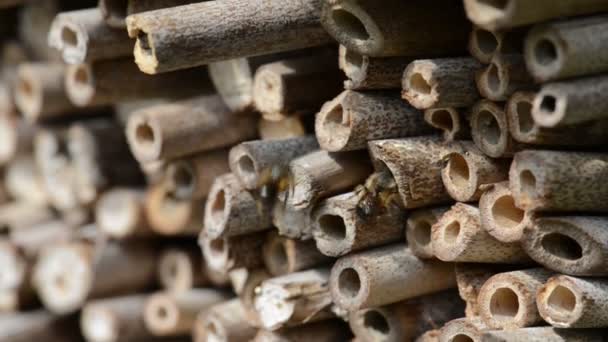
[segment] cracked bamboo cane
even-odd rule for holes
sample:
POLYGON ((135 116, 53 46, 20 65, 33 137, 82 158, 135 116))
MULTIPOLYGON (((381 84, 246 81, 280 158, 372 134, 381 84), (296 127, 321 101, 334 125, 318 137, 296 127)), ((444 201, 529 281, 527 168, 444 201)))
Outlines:
POLYGON ((135 61, 143 72, 152 74, 191 67, 221 60, 280 52, 328 44, 332 40, 320 25, 321 0, 302 0, 287 2, 278 0, 266 1, 229 0, 220 2, 210 1, 152 11, 131 15, 126 19, 129 36, 137 39, 134 51, 135 61), (249 39, 234 40, 246 31, 249 39), (257 30, 251 30, 249 25, 254 25, 257 30))
POLYGON ((391 138, 401 138, 431 134, 432 129, 424 120, 422 113, 401 100, 395 92, 359 92, 346 90, 332 100, 325 103, 316 117, 315 128, 316 137, 322 149, 332 152, 337 152, 362 149, 366 147, 367 141, 391 138))

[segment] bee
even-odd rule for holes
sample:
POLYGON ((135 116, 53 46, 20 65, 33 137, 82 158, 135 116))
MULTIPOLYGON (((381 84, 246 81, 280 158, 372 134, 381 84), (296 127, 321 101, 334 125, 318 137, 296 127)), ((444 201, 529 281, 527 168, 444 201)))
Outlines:
POLYGON ((357 196, 358 200, 356 211, 360 217, 367 218, 381 214, 391 206, 398 205, 399 200, 396 182, 389 172, 377 172, 368 177, 364 184, 356 187, 354 191, 357 196))

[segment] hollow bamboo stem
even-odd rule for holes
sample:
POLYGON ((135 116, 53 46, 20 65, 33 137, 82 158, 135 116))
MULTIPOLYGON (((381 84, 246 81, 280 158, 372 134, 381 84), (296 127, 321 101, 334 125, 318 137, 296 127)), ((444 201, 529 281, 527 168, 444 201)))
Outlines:
POLYGON ((82 338, 78 332, 78 324, 75 316, 60 316, 54 315, 42 309, 38 309, 33 311, 3 315, 0 321, 0 339, 15 342, 44 341, 53 342, 73 342, 82 341, 82 338))
POLYGON ((436 107, 465 107, 473 104, 478 100, 479 96, 475 83, 475 72, 483 67, 479 62, 469 57, 459 58, 423 59, 412 61, 404 70, 402 81, 402 97, 415 107, 421 109, 426 109, 436 107))
POLYGON ((541 268, 528 269, 496 274, 488 279, 479 291, 478 304, 480 311, 480 316, 484 322, 489 328, 496 329, 513 329, 534 326, 543 323, 543 320, 539 314, 536 304, 536 293, 541 287, 554 273, 548 270, 541 268))
POLYGON ((183 98, 198 95, 210 92, 212 86, 207 73, 203 68, 185 71, 168 73, 164 75, 154 77, 140 72, 137 67, 130 58, 120 58, 72 65, 68 66, 65 76, 65 88, 71 102, 78 106, 87 106, 108 105, 120 102, 153 98, 183 98))
POLYGON ((370 248, 398 241, 403 238, 403 221, 406 215, 399 207, 381 204, 375 211, 366 213, 360 206, 361 201, 359 193, 354 192, 344 194, 331 197, 318 204, 313 212, 313 235, 320 252, 331 257, 337 257, 352 252, 370 248))
POLYGON ((487 330, 489 330, 479 318, 475 317, 476 318, 461 318, 453 320, 445 324, 441 329, 439 337, 439 342, 458 342, 462 341, 481 342, 482 334, 487 330))
POLYGON ((321 27, 319 19, 321 8, 321 0, 302 0, 294 2, 286 2, 278 0, 266 1, 229 0, 220 2, 205 2, 169 8, 132 15, 126 19, 129 36, 137 39, 134 52, 136 63, 143 72, 152 74, 191 67, 221 60, 287 51, 327 44, 332 40, 321 27), (247 31, 249 39, 234 41, 234 36, 247 31), (258 29, 250 30, 251 22, 258 29), (175 23, 170 26, 165 23, 175 23))
POLYGON ((316 117, 315 130, 317 138, 322 149, 332 152, 336 152, 362 149, 366 147, 367 141, 380 139, 395 138, 400 138, 430 134, 433 129, 424 121, 423 114, 403 101, 394 92, 359 92, 346 90, 329 102, 325 103, 316 117))
POLYGON ((177 294, 158 293, 149 297, 146 301, 143 312, 145 325, 149 332, 156 336, 181 336, 190 333, 195 321, 197 315, 200 311, 208 309, 214 305, 232 297, 228 293, 215 289, 193 289, 189 291, 177 294))
POLYGON ((318 143, 314 136, 306 136, 286 139, 259 140, 244 142, 233 147, 230 151, 229 159, 230 161, 230 169, 244 187, 250 190, 256 189, 268 184, 276 183, 280 178, 284 177, 289 163, 294 159, 318 149, 318 143))
POLYGON ((558 4, 550 0, 543 0, 531 2, 523 0, 494 1, 490 0, 465 0, 464 5, 468 18, 475 24, 484 28, 492 30, 516 27, 561 17, 582 15, 595 13, 604 11, 608 9, 608 5, 602 1, 594 0, 587 0, 583 2, 570 0, 568 1, 563 1, 558 4))
POLYGON ((494 102, 487 100, 482 100, 473 106, 470 119, 471 125, 471 133, 473 140, 477 146, 482 152, 490 157, 495 158, 507 157, 512 156, 514 152, 522 148, 520 144, 516 143, 510 135, 506 113, 500 105, 494 102))
POLYGON ((230 173, 216 178, 210 190, 207 202, 206 201, 205 210, 203 234, 210 239, 215 239, 259 232, 268 229, 271 225, 271 211, 272 207, 268 200, 259 196, 259 194, 245 190, 234 174, 230 173))
POLYGON ((263 266, 262 248, 264 241, 264 234, 257 234, 253 234, 236 236, 228 238, 208 239, 201 234, 199 237, 199 244, 202 250, 205 263, 207 269, 227 275, 229 271, 239 268, 246 268, 251 269, 263 266))
POLYGON ((240 342, 245 342, 249 341, 254 337, 257 330, 248 324, 246 313, 240 300, 236 298, 212 306, 204 315, 201 322, 202 328, 195 341, 240 342))
POLYGON ((445 141, 450 142, 455 140, 470 139, 470 126, 462 113, 458 109, 450 107, 446 107, 444 108, 430 108, 424 111, 424 120, 433 127, 443 131, 443 137, 445 141))
POLYGON ((192 236, 198 234, 202 228, 203 216, 204 216, 203 203, 199 201, 179 200, 172 197, 169 191, 163 183, 157 183, 148 188, 145 197, 145 211, 146 219, 152 230, 161 235, 181 235, 192 236))
POLYGON ((13 200, 31 203, 47 203, 47 195, 43 185, 42 178, 34 159, 31 155, 22 155, 17 157, 8 164, 4 171, 4 190, 13 200))
POLYGON ((603 212, 608 211, 608 205, 602 200, 608 193, 608 185, 602 180, 608 169, 608 155, 597 153, 540 151, 529 151, 516 153, 509 174, 510 185, 517 207, 526 210, 553 211, 588 211, 603 212))
POLYGON ((409 214, 406 223, 406 239, 409 248, 414 255, 422 259, 431 259, 435 257, 431 241, 431 228, 448 209, 449 211, 449 207, 437 207, 433 208, 429 208, 417 209, 409 214))
POLYGON ((571 80, 555 82, 544 84, 534 99, 532 113, 535 122, 541 126, 546 127, 554 127, 565 126, 577 123, 607 118, 608 107, 608 103, 603 96, 608 88, 608 77, 600 75, 571 80))
POLYGON ((208 95, 187 100, 144 108, 132 114, 128 121, 126 132, 131 149, 136 158, 141 161, 149 161, 176 158, 229 145, 237 142, 255 137, 256 133, 255 123, 258 118, 248 113, 234 113, 227 108, 220 97, 216 95, 208 95), (177 115, 183 120, 174 120, 177 115))
POLYGON ((442 325, 450 320, 463 316, 463 302, 453 299, 456 291, 444 291, 377 308, 372 308, 351 312, 349 316, 349 324, 355 335, 365 341, 412 341, 426 331, 442 325))
POLYGON ((319 106, 339 93, 342 87, 342 76, 335 62, 335 50, 321 50, 320 53, 297 58, 287 59, 263 65, 256 71, 253 86, 253 98, 255 106, 262 113, 264 117, 269 119, 301 113, 315 112, 319 106))
POLYGON ((424 261, 417 258, 402 244, 394 244, 340 258, 333 266, 330 278, 330 288, 333 300, 336 305, 347 310, 353 310, 384 305, 450 288, 455 286, 455 282, 452 264, 435 261, 424 261))
POLYGON ((310 268, 330 262, 330 258, 319 252, 314 242, 310 240, 306 241, 291 239, 281 236, 275 231, 268 233, 267 239, 263 247, 263 257, 266 268, 273 276, 278 276, 305 270, 310 268))
POLYGON ((132 43, 125 31, 110 28, 103 20, 102 12, 97 8, 90 8, 59 13, 55 18, 49 29, 48 42, 50 46, 60 51, 65 62, 70 64, 74 64, 98 60, 118 58, 128 56, 132 51, 132 43))
POLYGON ((259 314, 261 324, 265 329, 274 330, 282 327, 331 318, 333 315, 329 309, 332 299, 329 290, 329 269, 321 268, 289 274, 265 280, 260 286, 255 299, 255 307, 259 314))
POLYGON ((344 88, 348 90, 392 89, 396 89, 401 87, 401 79, 404 69, 413 59, 410 57, 395 57, 377 58, 361 55, 340 45, 339 54, 339 66, 348 79, 344 83, 344 88))
POLYGON ((460 142, 444 143, 441 138, 434 136, 412 138, 379 140, 369 142, 368 146, 375 168, 377 172, 390 172, 398 189, 402 204, 406 208, 416 208, 450 202, 450 197, 443 185, 441 178, 442 161, 449 153, 463 151, 460 142))
POLYGON ((209 280, 206 274, 203 263, 202 254, 199 246, 193 243, 191 244, 180 244, 165 250, 161 253, 157 271, 159 282, 165 290, 171 293, 179 293, 186 292, 193 288, 201 287, 209 284, 209 280))
POLYGON ((454 54, 462 51, 466 43, 467 34, 470 27, 463 14, 461 3, 447 3, 439 1, 411 1, 406 3, 399 1, 385 1, 380 4, 374 1, 332 0, 325 3, 321 17, 321 21, 327 32, 348 49, 363 55, 375 57, 400 56, 412 56, 428 54, 454 54), (416 33, 412 31, 411 27, 417 27, 416 33), (440 5, 443 11, 435 11, 440 5))
POLYGON ((490 64, 493 57, 498 54, 504 54, 521 53, 523 48, 523 41, 525 30, 498 31, 494 30, 487 30, 478 26, 474 26, 469 36, 468 50, 471 55, 480 62, 486 64, 490 64))
POLYGON ((261 118, 258 123, 258 132, 261 140, 284 139, 305 136, 306 134, 306 128, 301 117, 297 116, 291 116, 285 118, 280 121, 272 121, 261 118))
POLYGON ((498 240, 507 243, 520 241, 523 237, 525 228, 531 224, 532 212, 523 210, 517 207, 511 191, 510 191, 508 182, 493 183, 481 196, 479 202, 481 225, 489 234, 498 240))
POLYGON ((289 194, 288 199, 293 207, 297 210, 301 210, 311 206, 321 199, 344 191, 358 184, 362 183, 371 171, 371 167, 364 155, 360 153, 356 152, 333 154, 326 151, 317 151, 309 153, 294 160, 289 165, 289 171, 288 175, 289 183, 289 194))
POLYGON ((469 202, 478 200, 488 185, 498 182, 504 181, 508 179, 508 171, 510 164, 510 160, 489 158, 471 142, 462 142, 463 151, 450 153, 445 157, 446 163, 441 173, 444 186, 451 197, 457 201, 464 202, 469 202))
POLYGON ((312 238, 312 212, 314 208, 313 206, 299 210, 295 208, 288 200, 288 191, 285 190, 278 193, 272 209, 272 222, 282 236, 294 239, 308 240, 312 238))
POLYGON ((551 327, 529 327, 531 328, 526 328, 511 330, 496 330, 484 332, 482 336, 483 341, 492 342, 525 341, 545 341, 556 342, 577 341, 596 340, 594 339, 601 340, 605 335, 605 330, 601 329, 562 329, 551 327))
POLYGON ((343 321, 336 319, 331 319, 307 324, 275 331, 271 331, 260 329, 252 341, 255 342, 329 342, 347 340, 353 336, 348 327, 343 321))
POLYGON ((525 65, 524 60, 522 55, 514 54, 497 54, 492 59, 489 65, 484 69, 479 71, 476 75, 476 80, 477 88, 482 97, 486 98, 493 101, 505 101, 513 93, 518 90, 524 90, 533 88, 533 81, 525 65))
POLYGON ((456 281, 460 298, 466 302, 465 316, 470 319, 475 318, 480 316, 480 310, 478 298, 480 289, 490 277, 504 269, 496 269, 496 265, 490 264, 468 263, 457 263, 455 266, 455 271, 456 281))
POLYGON ((519 91, 512 94, 506 105, 506 113, 508 121, 509 130, 513 139, 521 143, 546 146, 557 146, 565 148, 570 148, 588 146, 597 146, 605 144, 608 140, 604 133, 608 128, 608 119, 595 120, 586 122, 559 127, 544 128, 534 121, 532 113, 533 104, 536 93, 532 92, 519 91))
POLYGON ((148 236, 153 234, 146 219, 144 212, 144 193, 141 189, 117 187, 109 190, 100 197, 95 206, 95 221, 98 229, 113 238, 120 239, 135 237, 148 236))
POLYGON ((129 14, 139 13, 164 8, 178 6, 196 2, 195 0, 100 0, 98 3, 98 7, 102 14, 104 20, 107 25, 113 28, 121 29, 126 27, 125 19, 129 14))
POLYGON ((606 327, 608 324, 608 319, 604 313, 608 308, 608 302, 606 299, 608 292, 608 282, 604 279, 588 279, 580 278, 564 275, 558 275, 549 279, 539 291, 536 298, 539 311, 541 316, 554 327, 563 328, 585 328, 606 327))
POLYGON ((580 276, 607 276, 608 270, 604 261, 608 252, 608 232, 603 228, 607 221, 605 217, 579 216, 547 216, 534 219, 533 224, 527 227, 524 232, 526 239, 522 239, 522 245, 531 258, 547 268, 561 273, 580 276))
POLYGON ((229 172, 228 153, 228 149, 218 149, 189 156, 169 162, 166 168, 164 179, 172 196, 178 199, 185 200, 199 200, 207 196, 215 178, 229 172))
POLYGON ((526 263, 531 260, 517 243, 504 243, 497 240, 487 233, 481 226, 479 210, 476 206, 469 205, 462 203, 456 203, 446 212, 432 228, 432 247, 436 257, 443 261, 462 262, 499 263, 526 263))

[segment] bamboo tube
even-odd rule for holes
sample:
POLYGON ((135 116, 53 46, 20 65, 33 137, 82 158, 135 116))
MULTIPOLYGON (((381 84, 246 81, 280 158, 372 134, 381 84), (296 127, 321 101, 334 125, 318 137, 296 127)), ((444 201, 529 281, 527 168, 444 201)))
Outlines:
POLYGON ((544 0, 531 2, 523 0, 491 1, 486 0, 465 0, 464 5, 468 18, 475 24, 484 28, 492 30, 510 28, 567 16, 575 16, 595 13, 607 10, 608 6, 603 1, 593 0, 587 0, 583 2, 577 1, 563 1, 558 4, 550 0, 544 0))
POLYGON ((244 189, 236 176, 231 173, 228 173, 216 178, 209 192, 208 199, 205 206, 204 224, 203 233, 208 239, 215 239, 259 232, 268 229, 271 225, 271 211, 272 207, 268 199, 262 198, 257 194, 244 189))
POLYGON ((168 163, 164 176, 166 185, 173 197, 183 200, 195 200, 205 198, 209 192, 215 178, 220 176, 230 171, 228 161, 228 149, 218 149, 175 160, 168 163))
POLYGON ((573 277, 565 275, 558 275, 547 280, 543 287, 538 290, 536 301, 541 317, 554 327, 563 328, 585 328, 604 327, 608 326, 608 318, 605 313, 607 312, 608 304, 606 297, 608 293, 608 282, 604 279, 586 279, 573 277))
POLYGON ((144 193, 141 189, 121 187, 116 187, 107 191, 100 197, 95 206, 95 222, 100 231, 115 239, 124 239, 134 237, 139 237, 152 235, 153 233, 146 219, 144 211, 144 193))
POLYGON ((470 119, 471 125, 471 133, 473 140, 477 146, 482 152, 490 157, 495 158, 508 157, 513 155, 513 153, 521 148, 520 144, 517 144, 510 135, 507 118, 502 106, 488 100, 482 100, 473 106, 470 119))
POLYGON ((266 268, 273 276, 279 276, 301 271, 330 262, 332 260, 318 251, 313 240, 305 241, 287 238, 279 235, 277 231, 273 231, 268 234, 267 239, 263 247, 263 257, 266 268))
POLYGON ((301 118, 297 116, 285 117, 280 121, 271 121, 261 118, 258 123, 258 132, 261 140, 280 139, 285 139, 304 136, 306 135, 306 129, 301 118))
POLYGON ((125 18, 131 14, 144 12, 159 9, 183 5, 195 2, 199 0, 101 0, 97 3, 106 24, 111 27, 120 29, 126 27, 125 18))
POLYGON ((235 298, 212 306, 207 312, 203 314, 200 332, 196 334, 195 341, 240 342, 250 341, 258 330, 248 324, 244 308, 239 298, 235 298))
POLYGON ((342 88, 343 78, 335 63, 335 50, 321 50, 319 53, 297 58, 286 59, 263 65, 256 71, 253 86, 253 98, 255 106, 262 113, 265 118, 270 119, 296 114, 316 111, 319 106, 337 94, 342 88))
POLYGON ((112 28, 106 25, 103 19, 101 11, 97 8, 89 8, 78 10, 59 13, 53 21, 49 30, 48 37, 48 44, 62 53, 63 60, 67 63, 74 64, 99 60, 118 58, 128 56, 132 50, 132 44, 126 32, 112 28))
POLYGON ((31 271, 33 263, 33 259, 22 251, 18 245, 7 239, 0 239, 0 292, 10 297, 5 300, 0 299, 0 312, 5 311, 14 311, 28 309, 40 306, 31 283, 31 271), (6 307, 7 310, 3 310, 6 305, 1 304, 6 301, 10 308, 6 307))
POLYGON ((63 83, 66 72, 66 67, 60 63, 42 62, 37 63, 26 63, 20 64, 17 70, 16 86, 14 90, 14 99, 18 109, 22 114, 24 118, 30 122, 35 122, 55 118, 75 112, 76 108, 70 101, 63 83))
POLYGON ((10 241, 16 246, 18 246, 19 251, 29 259, 33 260, 37 258, 39 254, 46 246, 70 241, 74 236, 76 232, 72 224, 61 219, 51 219, 29 225, 26 227, 21 227, 11 230, 9 234, 10 241))
POLYGON ((283 329, 275 331, 271 331, 260 329, 252 341, 255 342, 322 342, 345 341, 352 337, 348 327, 340 320, 336 319, 332 319, 307 324, 291 328, 283 329))
POLYGON ((516 154, 509 173, 510 187, 514 197, 516 206, 524 210, 555 211, 588 211, 603 212, 608 211, 608 203, 603 201, 608 193, 608 185, 602 180, 608 169, 608 155, 597 153, 569 152, 539 151, 524 151, 516 154))
POLYGON ((281 327, 289 326, 327 319, 333 316, 329 308, 332 302, 329 289, 329 268, 318 268, 286 275, 266 280, 260 285, 255 298, 255 307, 258 312, 262 327, 268 330, 276 330, 281 327))
POLYGON ((445 141, 449 142, 462 139, 470 139, 470 128, 467 121, 457 108, 445 107, 447 108, 430 108, 424 111, 424 120, 433 127, 443 131, 443 137, 445 141))
POLYGON ((523 210, 517 207, 511 191, 509 188, 509 182, 505 182, 495 183, 482 194, 479 201, 480 217, 482 227, 494 238, 502 242, 508 243, 520 241, 523 237, 525 227, 528 227, 531 223, 532 212, 523 210))
POLYGON ((293 207, 298 210, 301 210, 311 206, 323 197, 327 197, 344 191, 364 181, 371 171, 371 168, 363 154, 356 152, 333 154, 321 150, 304 155, 290 162, 289 167, 289 194, 288 199, 293 207))
POLYGON ((562 329, 551 327, 531 327, 512 330, 497 330, 484 332, 482 336, 482 341, 493 342, 535 341, 558 342, 579 342, 595 340, 600 341, 605 337, 605 329, 562 329))
POLYGON ((566 81, 556 82, 544 84, 534 99, 532 113, 535 122, 539 125, 545 127, 554 127, 565 126, 577 123, 608 118, 606 114, 608 111, 608 106, 603 96, 608 88, 608 77, 601 75, 594 76, 566 81))
POLYGON ((438 329, 432 329, 434 330, 429 330, 424 333, 417 338, 416 338, 415 342, 439 342, 440 330, 438 329))
POLYGON ((455 319, 447 323, 440 329, 439 342, 481 342, 481 336, 488 329, 482 321, 478 318, 458 318, 460 319, 455 319))
POLYGON ((200 311, 208 309, 214 305, 230 298, 229 293, 214 289, 193 289, 189 291, 177 294, 158 293, 149 297, 144 305, 143 314, 144 323, 148 331, 155 336, 180 336, 190 333, 197 315, 200 311))
POLYGON ((59 61, 61 57, 56 50, 48 47, 47 36, 49 28, 55 16, 62 10, 67 10, 75 5, 74 3, 52 0, 53 1, 35 2, 29 2, 24 4, 21 8, 18 14, 12 13, 12 20, 18 19, 17 36, 24 46, 30 57, 36 60, 59 61))
POLYGON ((525 41, 525 59, 528 69, 537 81, 541 82, 600 73, 608 71, 608 64, 605 60, 608 56, 606 51, 600 43, 608 38, 605 33, 608 28, 606 21, 607 17, 603 15, 579 19, 558 21, 535 26, 528 34, 525 41))
POLYGON ((510 160, 489 158, 471 142, 462 142, 463 151, 450 153, 444 157, 447 162, 441 172, 443 184, 450 196, 457 201, 464 202, 469 202, 478 200, 489 184, 504 181, 508 179, 508 171, 510 164, 510 160))
POLYGON ((498 272, 507 270, 500 268, 497 269, 496 264, 460 263, 455 264, 455 271, 456 281, 460 298, 466 302, 465 316, 470 319, 480 316, 480 310, 478 298, 480 289, 488 279, 498 272))
POLYGON ((543 323, 543 320, 539 314, 536 304, 536 293, 541 287, 554 273, 548 270, 541 268, 528 269, 496 274, 488 279, 479 291, 478 304, 480 311, 480 316, 484 322, 489 328, 496 329, 514 329, 537 325, 543 323))
POLYGON ((0 231, 7 233, 37 224, 51 220, 56 216, 52 210, 44 204, 40 203, 34 203, 19 201, 13 201, 6 204, 0 205, 0 231))
POLYGON ((358 92, 346 90, 329 102, 325 103, 316 117, 315 128, 317 139, 322 149, 332 152, 348 151, 366 148, 367 141, 372 140, 426 135, 432 133, 432 128, 427 124, 419 111, 405 103, 393 92, 358 92))
POLYGON ((536 145, 557 146, 570 147, 604 145, 608 139, 604 133, 608 127, 608 119, 590 121, 561 127, 546 128, 539 125, 534 121, 532 113, 533 101, 537 93, 531 92, 520 91, 513 93, 506 105, 506 113, 508 121, 509 130, 514 140, 523 143, 536 145))
POLYGON ((474 104, 479 98, 475 82, 475 72, 483 66, 471 57, 462 57, 460 58, 422 59, 411 62, 403 72, 402 85, 402 98, 418 109, 424 109, 442 107, 465 107, 474 104))
POLYGON ((444 143, 439 137, 428 136, 413 138, 380 140, 368 142, 369 150, 377 172, 390 172, 397 186, 403 206, 410 209, 450 202, 450 198, 442 183, 441 176, 441 170, 444 158, 449 153, 463 151, 460 142, 444 143))
POLYGON ((42 181, 41 175, 33 158, 31 155, 22 155, 11 161, 6 167, 4 173, 4 187, 6 192, 13 200, 34 203, 39 203, 43 204, 47 202, 47 196, 42 181))
POLYGON ((263 234, 254 234, 244 235, 226 238, 211 239, 204 237, 202 233, 199 237, 199 244, 202 250, 206 268, 212 270, 226 274, 230 271, 239 268, 256 268, 263 265, 262 248, 264 242, 264 238, 263 234))
POLYGON ((142 73, 138 69, 129 58, 121 58, 72 65, 68 66, 65 75, 65 88, 70 101, 78 106, 108 105, 119 102, 161 97, 166 98, 184 98, 209 92, 212 86, 205 68, 170 73, 155 77, 142 73))
POLYGON ((405 232, 407 244, 411 252, 417 257, 423 259, 431 259, 435 257, 431 241, 431 228, 448 209, 449 211, 449 207, 437 207, 433 208, 425 208, 412 211, 407 218, 405 232))
POLYGON ((377 58, 361 55, 354 51, 348 49, 344 46, 340 46, 339 51, 339 66, 348 79, 344 83, 344 88, 348 90, 390 89, 401 88, 401 79, 404 69, 413 59, 409 57, 397 57, 377 58))
POLYGON ((252 1, 236 0, 218 2, 204 2, 130 15, 126 20, 129 36, 137 39, 134 52, 136 63, 143 72, 152 74, 191 67, 228 59, 274 53, 328 44, 332 40, 322 28, 319 21, 321 2, 317 0, 303 0, 289 3, 277 0, 271 2, 259 0, 252 1), (234 35, 249 31, 247 40, 241 40, 235 45, 234 35), (250 23, 258 28, 254 31, 250 31, 250 23), (167 25, 162 23, 173 22, 179 24, 167 25))
POLYGON ((504 243, 497 240, 487 233, 481 226, 479 210, 476 206, 460 203, 456 203, 432 227, 432 247, 436 257, 442 261, 459 262, 502 263, 510 264, 527 263, 530 259, 518 243, 504 243))
MULTIPOLYGON (((28 154, 32 152, 34 136, 34 126, 30 124, 23 119, 16 116, 12 110, 4 111, 0 108, 0 165, 5 165, 17 155, 22 154, 28 154)), ((1 97, 0 93, 0 105, 1 107, 1 97)), ((0 87, 0 92, 1 94, 1 85, 0 87)))
POLYGON ((454 287, 455 282, 452 264, 435 261, 424 261, 417 258, 402 244, 394 244, 340 258, 333 266, 330 278, 330 288, 333 300, 336 305, 349 311, 388 304, 454 287))
POLYGON ((386 306, 350 312, 348 323, 356 337, 366 341, 412 341, 426 331, 442 325, 451 320, 462 316, 463 310, 463 302, 453 299, 456 291, 444 291, 408 300, 386 306))
POLYGON ((548 268, 566 274, 581 276, 608 276, 608 268, 605 263, 605 259, 608 254, 608 246, 607 242, 608 232, 604 229, 607 219, 603 217, 581 216, 564 216, 562 217, 541 217, 534 220, 532 225, 526 227, 524 233, 526 238, 521 241, 523 247, 533 260, 548 268))
POLYGON ((74 171, 75 192, 81 205, 90 206, 99 196, 102 191, 113 185, 132 185, 136 186, 142 183, 142 174, 138 164, 130 153, 122 128, 116 121, 109 119, 98 119, 85 122, 72 124, 67 132, 68 151, 74 171))
POLYGON ((215 95, 208 95, 187 100, 145 108, 136 112, 129 118, 126 130, 127 137, 132 151, 139 161, 149 161, 161 159, 169 159, 226 146, 237 142, 255 137, 256 133, 255 123, 256 119, 255 115, 234 113, 227 108, 219 96, 215 95), (176 121, 174 116, 180 116, 183 120, 176 121))
POLYGON ((180 235, 193 236, 199 233, 202 228, 203 217, 204 213, 203 207, 203 203, 199 201, 190 201, 178 200, 172 197, 168 189, 161 183, 150 186, 146 193, 144 201, 145 218, 152 230, 157 233, 163 235, 180 235))
MULTIPOLYGON (((317 247, 321 253, 332 257, 336 257, 357 251, 398 241, 403 238, 404 231, 403 222, 405 215, 404 211, 397 206, 385 205, 381 204, 373 212, 365 213, 360 207, 361 200, 359 194, 354 191, 329 198, 317 205, 313 213, 313 234, 317 247)), ((382 198, 377 200, 382 202, 382 198)))
POLYGON ((80 316, 80 329, 88 342, 112 342, 140 340, 149 340, 155 338, 147 330, 144 324, 143 317, 143 311, 147 296, 142 294, 134 295, 97 300, 87 303, 84 307, 80 316))
POLYGON ((100 252, 96 252, 94 246, 87 242, 70 242, 49 246, 42 251, 33 270, 33 282, 39 296, 45 307, 51 311, 60 314, 76 311, 89 299, 126 294, 144 290, 154 284, 155 273, 158 254, 154 245, 149 243, 140 243, 134 242, 127 244, 110 243, 104 245, 100 252))
POLYGON ((471 55, 480 62, 486 64, 490 64, 493 57, 498 54, 504 54, 521 53, 523 49, 524 30, 517 30, 503 31, 489 30, 476 26, 474 26, 469 36, 468 50, 471 55))
POLYGON ((166 249, 161 253, 158 266, 158 276, 159 282, 165 290, 171 293, 177 293, 186 292, 192 288, 201 287, 209 284, 204 268, 200 247, 196 243, 179 245, 166 249))
POLYGON ((60 316, 54 315, 44 310, 37 310, 12 314, 8 314, 0 316, 0 339, 5 341, 18 342, 44 341, 53 342, 75 342, 82 341, 78 328, 78 324, 74 316, 60 316))
POLYGON ((231 171, 238 179, 245 189, 253 190, 269 184, 276 183, 279 179, 285 175, 289 163, 294 159, 318 149, 318 143, 314 136, 305 136, 286 139, 259 140, 244 142, 235 146, 230 150, 229 161, 231 171))
POLYGON ((314 208, 313 206, 299 210, 295 208, 288 200, 288 196, 287 191, 278 192, 272 211, 272 220, 273 224, 278 230, 280 235, 294 239, 308 240, 312 238, 312 212, 314 208))
POLYGON ((258 289, 262 282, 272 277, 265 268, 249 269, 242 268, 244 269, 237 269, 230 272, 230 274, 234 290, 238 295, 243 307, 248 325, 256 327, 260 327, 261 325, 258 312, 255 308, 255 300, 258 289), (235 277, 235 275, 239 275, 239 277, 235 277))
POLYGON ((327 32, 348 49, 352 50, 362 55, 377 57, 434 54, 453 54, 461 51, 466 42, 469 25, 462 13, 462 5, 458 3, 447 3, 439 1, 416 1, 404 3, 396 0, 384 2, 380 5, 374 1, 331 0, 325 3, 321 17, 321 21, 327 32), (415 34, 411 31, 411 27, 418 28, 415 34), (435 11, 439 5, 443 10, 435 11))
POLYGON ((486 98, 493 101, 505 101, 513 93, 518 90, 523 90, 532 88, 533 81, 525 65, 523 56, 518 54, 497 54, 492 59, 490 65, 483 69, 478 71, 475 77, 477 88, 482 97, 486 98))

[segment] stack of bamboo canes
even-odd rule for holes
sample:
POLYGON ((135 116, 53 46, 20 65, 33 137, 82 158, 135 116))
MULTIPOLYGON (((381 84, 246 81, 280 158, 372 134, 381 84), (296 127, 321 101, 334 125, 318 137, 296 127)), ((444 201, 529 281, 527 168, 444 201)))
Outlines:
POLYGON ((463 0, 105 0, 93 1, 43 0, 0 0, 0 341, 289 341, 299 342, 346 341, 605 341, 608 330, 608 181, 608 100, 608 2, 604 0, 463 0))

